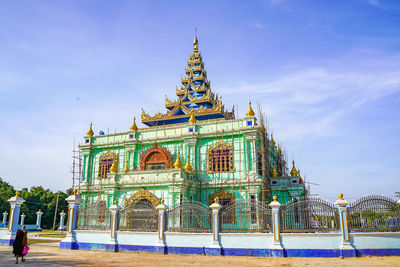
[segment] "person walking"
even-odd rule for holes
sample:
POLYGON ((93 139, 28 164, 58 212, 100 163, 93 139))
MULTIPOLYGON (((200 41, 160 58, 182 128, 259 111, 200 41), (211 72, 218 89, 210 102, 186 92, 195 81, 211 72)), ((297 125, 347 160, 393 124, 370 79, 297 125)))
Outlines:
POLYGON ((13 248, 13 254, 14 254, 16 258, 16 262, 14 263, 18 264, 18 258, 21 257, 21 261, 23 262, 25 261, 24 256, 26 255, 27 251, 28 250, 23 248, 27 245, 28 238, 27 240, 27 234, 26 227, 24 224, 21 229, 17 231, 15 241, 14 239, 13 248))

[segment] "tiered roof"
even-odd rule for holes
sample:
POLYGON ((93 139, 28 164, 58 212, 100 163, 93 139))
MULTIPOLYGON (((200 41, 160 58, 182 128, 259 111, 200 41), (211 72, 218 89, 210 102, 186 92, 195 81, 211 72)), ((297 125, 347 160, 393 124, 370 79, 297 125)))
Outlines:
POLYGON ((142 122, 149 126, 170 125, 168 124, 187 123, 192 116, 198 121, 218 119, 229 119, 234 118, 234 111, 230 112, 226 112, 220 98, 212 93, 210 87, 210 82, 207 78, 207 74, 205 70, 201 55, 198 50, 198 40, 196 35, 193 44, 193 52, 189 57, 185 71, 186 77, 181 77, 181 88, 176 88, 177 100, 170 100, 166 95, 165 100, 165 106, 168 112, 164 114, 159 112, 153 116, 151 116, 142 109, 142 122))

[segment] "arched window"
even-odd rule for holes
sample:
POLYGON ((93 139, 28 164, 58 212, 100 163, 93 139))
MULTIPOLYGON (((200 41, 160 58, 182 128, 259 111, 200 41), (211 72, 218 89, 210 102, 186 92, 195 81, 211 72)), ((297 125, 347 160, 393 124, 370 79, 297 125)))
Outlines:
POLYGON ((215 144, 209 148, 208 155, 208 171, 211 172, 228 172, 233 171, 233 147, 232 145, 222 141, 220 141, 215 144))
POLYGON ((147 170, 162 169, 166 169, 166 165, 167 161, 164 156, 159 152, 155 151, 157 152, 153 152, 146 158, 145 163, 145 169, 147 170))
POLYGON ((171 160, 172 158, 170 153, 166 148, 161 146, 154 142, 153 146, 149 147, 149 148, 142 152, 141 156, 140 169, 143 170, 169 169, 171 166, 171 160))
POLYGON ((115 161, 118 166, 118 155, 110 151, 108 151, 100 156, 99 161, 99 165, 98 178, 101 179, 107 178, 107 174, 109 171, 114 161, 115 161))

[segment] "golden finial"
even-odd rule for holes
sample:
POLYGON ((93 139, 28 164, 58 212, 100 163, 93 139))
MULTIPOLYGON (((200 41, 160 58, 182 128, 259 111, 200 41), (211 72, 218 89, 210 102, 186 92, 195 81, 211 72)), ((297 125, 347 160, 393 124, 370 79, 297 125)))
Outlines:
POLYGON ((76 196, 77 194, 77 190, 75 188, 73 191, 73 195, 76 196))
POLYGON ((290 173, 292 177, 293 176, 297 176, 298 174, 298 173, 295 167, 295 163, 293 159, 293 166, 290 173))
POLYGON ((129 170, 129 162, 127 159, 125 162, 125 166, 123 171, 126 172, 130 171, 129 170))
POLYGON ((161 205, 164 205, 164 200, 161 200, 161 205))
POLYGON ((266 130, 262 121, 261 120, 260 130, 263 132, 267 131, 266 130))
POLYGON ((218 204, 218 198, 216 198, 218 197, 214 198, 214 203, 217 204, 218 204))
POLYGON ((15 197, 19 197, 20 196, 20 192, 16 191, 15 197))
POLYGON ((197 26, 195 29, 195 37, 193 43, 194 51, 197 52, 198 50, 198 46, 197 31, 197 26))
POLYGON ((189 160, 189 155, 188 155, 186 164, 184 168, 185 171, 190 173, 191 171, 192 173, 192 167, 189 160))
POLYGON ((251 106, 251 101, 249 101, 249 107, 246 113, 246 117, 253 117, 255 114, 251 106))
POLYGON ((275 163, 273 166, 272 175, 272 177, 277 177, 278 175, 278 173, 275 167, 275 163))
POLYGON ((279 154, 281 154, 281 150, 278 143, 277 148, 278 155, 279 154))
POLYGON ((62 210, 62 213, 64 213, 64 210, 62 210))
POLYGON ((343 200, 343 194, 341 192, 339 195, 339 200, 343 200))
POLYGON ((173 165, 175 169, 181 169, 183 165, 180 159, 180 155, 179 151, 178 151, 176 160, 174 164, 173 165))
POLYGON ((118 201, 116 199, 114 202, 114 205, 117 205, 118 201))
POLYGON ((189 119, 188 123, 193 124, 197 122, 197 120, 193 114, 194 113, 192 113, 189 119))
POLYGON ((40 212, 41 212, 41 209, 37 210, 40 212))
POLYGON ((273 138, 273 134, 271 134, 271 143, 272 147, 274 147, 276 143, 275 142, 273 138))
POLYGON ((277 202, 277 196, 273 196, 273 201, 276 202, 277 202))
POLYGON ((138 129, 138 128, 135 122, 135 118, 134 116, 133 122, 130 128, 131 131, 137 131, 138 129))
POLYGON ((110 168, 110 172, 114 173, 118 172, 118 168, 115 160, 114 160, 110 168))
POLYGON ((93 136, 94 134, 93 130, 92 129, 92 121, 90 124, 90 127, 86 135, 89 136, 93 136))

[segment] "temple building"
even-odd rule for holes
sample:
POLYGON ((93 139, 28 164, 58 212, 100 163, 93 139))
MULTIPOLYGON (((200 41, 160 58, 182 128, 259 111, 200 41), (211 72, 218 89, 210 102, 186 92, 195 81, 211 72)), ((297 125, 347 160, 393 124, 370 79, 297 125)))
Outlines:
POLYGON ((82 172, 79 191, 84 200, 83 205, 96 202, 105 208, 111 206, 115 200, 122 207, 136 203, 145 203, 154 207, 164 200, 167 206, 172 207, 179 205, 186 201, 208 206, 216 197, 224 207, 236 202, 269 203, 275 194, 281 203, 302 199, 305 195, 304 184, 299 172, 294 165, 288 167, 286 157, 274 140, 272 135, 267 132, 263 118, 257 118, 250 102, 246 113, 240 118, 236 118, 234 109, 227 111, 221 100, 212 92, 198 47, 198 40, 196 36, 193 43, 193 51, 190 55, 185 68, 185 77, 181 77, 181 87, 176 89, 176 99, 165 98, 165 111, 150 115, 143 108, 141 120, 147 127, 138 129, 134 117, 132 124, 125 132, 95 135, 91 125, 80 148, 82 155, 82 172))

